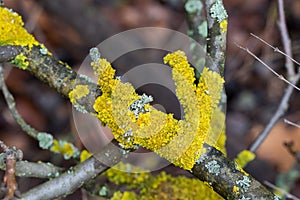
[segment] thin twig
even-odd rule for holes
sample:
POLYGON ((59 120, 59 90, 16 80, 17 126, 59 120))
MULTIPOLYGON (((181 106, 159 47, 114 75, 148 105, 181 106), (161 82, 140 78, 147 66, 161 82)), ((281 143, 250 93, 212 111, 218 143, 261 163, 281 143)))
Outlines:
POLYGON ((5 81, 3 73, 3 68, 0 64, 0 87, 3 93, 5 99, 8 105, 8 107, 13 117, 17 123, 21 126, 22 130, 26 132, 29 135, 34 138, 38 137, 37 136, 38 131, 33 128, 25 122, 21 116, 16 108, 16 104, 15 103, 14 98, 10 92, 9 91, 5 83, 5 81))
POLYGON ((287 54, 282 51, 277 47, 275 47, 270 44, 258 36, 252 33, 249 34, 262 42, 274 50, 274 52, 277 52, 283 55, 287 58, 294 62, 295 63, 300 66, 300 63, 287 54))
POLYGON ((6 160, 6 169, 4 179, 3 181, 6 186, 8 191, 7 192, 6 196, 5 196, 4 200, 8 200, 14 197, 17 189, 17 183, 15 178, 16 166, 16 158, 14 153, 8 153, 7 151, 6 160))
MULTIPOLYGON (((285 82, 297 90, 300 91, 300 88, 298 87, 293 83, 287 80, 283 75, 279 74, 263 61, 259 58, 251 51, 249 49, 242 46, 236 43, 235 44, 236 46, 245 51, 257 60, 262 64, 275 75, 281 80, 285 82)), ((294 82, 296 82, 295 80, 294 82)))
POLYGON ((3 152, 7 152, 9 149, 9 148, 4 142, 0 140, 0 148, 2 148, 3 152))
MULTIPOLYGON (((288 57, 292 57, 292 51, 291 42, 287 29, 285 17, 284 6, 283 0, 278 0, 278 4, 279 18, 278 25, 280 30, 282 41, 284 48, 284 50, 288 56, 288 57)), ((286 62, 285 64, 289 78, 292 78, 295 74, 294 65, 291 59, 286 58, 286 62)))
POLYGON ((20 192, 17 189, 17 184, 15 176, 16 174, 16 162, 22 159, 23 157, 23 153, 21 150, 17 149, 14 147, 8 147, 8 146, 3 143, 5 142, 0 141, 0 145, 3 150, 4 153, 3 153, 5 161, 5 173, 4 177, 3 182, 7 189, 6 196, 5 194, 4 200, 8 200, 12 199, 15 195, 15 194, 19 194, 17 195, 20 196, 20 192))
POLYGON ((268 135, 271 130, 279 119, 285 112, 288 106, 288 102, 292 94, 294 88, 300 91, 300 88, 295 85, 298 81, 300 77, 300 74, 297 74, 296 77, 293 77, 293 83, 284 78, 283 76, 279 74, 263 61, 247 48, 243 47, 240 45, 236 44, 238 47, 245 51, 257 60, 262 64, 280 79, 287 83, 289 85, 284 94, 281 101, 279 106, 275 113, 263 131, 250 146, 249 149, 251 152, 255 152, 257 149, 268 135))
POLYGON ((271 188, 279 191, 283 194, 288 198, 295 200, 300 200, 299 198, 293 195, 282 189, 271 183, 267 181, 264 181, 264 184, 271 188))
POLYGON ((289 125, 296 126, 294 127, 300 128, 300 125, 297 124, 286 119, 284 119, 284 123, 288 124, 289 125))
POLYGON ((300 151, 299 153, 295 147, 294 142, 295 141, 287 141, 283 143, 285 144, 284 145, 287 149, 290 154, 296 159, 299 164, 300 162, 300 151))
MULTIPOLYGON (((22 177, 26 177, 43 178, 49 179, 50 178, 54 178, 58 176, 62 173, 63 169, 64 168, 57 167, 50 163, 43 163, 41 162, 37 163, 26 161, 18 161, 16 164, 16 176, 22 177)), ((0 168, 1 170, 5 170, 6 169, 5 162, 5 153, 1 153, 3 154, 0 154, 0 168)))
POLYGON ((117 143, 114 139, 114 142, 110 143, 100 152, 96 155, 90 158, 74 167, 71 168, 66 172, 62 174, 58 177, 48 181, 30 190, 23 194, 21 200, 33 200, 48 199, 52 199, 65 196, 72 193, 79 188, 85 183, 90 180, 94 178, 99 174, 108 169, 108 166, 112 166, 116 164, 125 157, 128 152, 120 148, 116 148, 117 143))
MULTIPOLYGON (((281 116, 283 115, 288 107, 288 102, 290 98, 293 91, 293 86, 291 85, 289 85, 284 94, 284 96, 283 96, 279 106, 276 111, 276 112, 270 120, 269 122, 263 131, 255 140, 251 145, 249 148, 249 151, 254 152, 257 150, 257 149, 268 135, 281 116)), ((297 82, 299 80, 300 74, 298 74, 296 78, 297 82)))

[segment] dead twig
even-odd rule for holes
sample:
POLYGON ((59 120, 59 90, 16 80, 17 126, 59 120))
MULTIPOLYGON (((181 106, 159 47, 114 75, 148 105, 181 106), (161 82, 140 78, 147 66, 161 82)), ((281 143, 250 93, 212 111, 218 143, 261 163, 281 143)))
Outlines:
POLYGON ((300 128, 300 125, 297 124, 286 119, 284 119, 284 123, 289 124, 287 125, 291 125, 295 127, 300 128))
POLYGON ((294 200, 300 200, 299 198, 289 193, 273 184, 267 181, 264 181, 264 184, 271 188, 279 191, 283 194, 288 198, 294 200))
POLYGON ((284 6, 283 0, 278 0, 278 6, 279 18, 278 25, 280 30, 283 46, 284 46, 284 50, 288 56, 286 59, 285 65, 287 70, 288 76, 291 78, 296 74, 294 69, 294 65, 291 59, 288 59, 289 57, 291 58, 292 56, 292 51, 291 42, 287 29, 285 17, 284 6))
POLYGON ((7 192, 5 198, 4 196, 4 200, 9 200, 15 196, 16 194, 19 198, 20 195, 20 192, 17 191, 17 183, 15 178, 16 166, 16 162, 23 159, 23 154, 21 150, 17 149, 14 147, 11 148, 7 146, 1 141, 0 142, 0 146, 3 150, 5 154, 6 165, 6 169, 3 182, 5 185, 7 189, 7 192))

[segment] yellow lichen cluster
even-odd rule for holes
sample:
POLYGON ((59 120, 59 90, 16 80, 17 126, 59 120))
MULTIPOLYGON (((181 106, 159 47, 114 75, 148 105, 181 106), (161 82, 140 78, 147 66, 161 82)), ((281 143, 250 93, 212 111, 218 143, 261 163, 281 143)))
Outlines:
POLYGON ((93 62, 91 64, 93 68, 95 74, 98 78, 98 85, 99 85, 102 92, 102 93, 106 93, 110 94, 114 88, 115 86, 119 81, 119 80, 114 79, 115 73, 115 69, 113 69, 110 63, 105 59, 101 59, 97 60, 97 63, 93 62))
POLYGON ((92 154, 86 150, 82 150, 80 154, 80 162, 84 162, 86 160, 90 157, 92 156, 92 154))
POLYGON ((55 153, 59 153, 63 155, 65 159, 70 159, 72 157, 74 158, 78 156, 80 152, 79 151, 73 144, 62 140, 57 140, 55 139, 54 138, 52 148, 51 146, 50 150, 55 153))
MULTIPOLYGON (((135 90, 130 83, 123 83, 119 80, 114 78, 114 73, 115 71, 105 59, 99 59, 97 63, 91 63, 98 77, 99 76, 98 84, 102 90, 102 95, 95 100, 94 108, 100 121, 111 128, 115 138, 119 141, 124 148, 132 148, 138 144, 154 151, 161 149, 162 145, 166 144, 173 138, 176 133, 177 121, 174 119, 172 114, 167 115, 164 113, 155 109, 151 108, 148 113, 140 113, 137 119, 131 110, 129 110, 130 105, 140 98, 135 92, 135 90), (134 133, 134 137, 131 137, 131 133, 134 133)), ((149 105, 145 105, 145 109, 149 108, 149 105)))
MULTIPOLYGON (((211 128, 214 110, 216 110, 219 102, 224 80, 215 72, 210 71, 206 68, 204 68, 197 86, 194 82, 195 80, 194 70, 189 64, 183 51, 176 51, 176 52, 169 54, 164 58, 164 62, 169 64, 173 69, 172 74, 176 87, 176 95, 184 109, 184 119, 179 121, 179 128, 177 134, 180 139, 171 141, 175 145, 167 151, 163 153, 163 158, 169 152, 173 152, 180 156, 175 160, 171 160, 174 164, 186 169, 191 169, 194 165, 195 161, 199 158, 202 152, 202 147, 203 143, 209 141, 206 139, 209 135, 209 132, 213 129, 211 128)), ((211 136, 210 137, 217 139, 219 135, 217 134, 215 137, 211 136)), ((217 119, 221 121, 223 119, 217 119)), ((216 133, 222 133, 220 131, 216 133)))
POLYGON ((140 168, 127 163, 124 163, 120 162, 112 168, 111 168, 105 172, 104 171, 104 176, 108 177, 110 181, 116 184, 121 185, 119 184, 125 185, 129 188, 136 188, 143 187, 142 183, 144 183, 150 178, 151 174, 140 168))
POLYGON ((117 193, 116 191, 110 199, 111 200, 137 200, 137 196, 134 192, 126 191, 125 192, 117 191, 117 193))
POLYGON ((233 188, 233 192, 238 195, 239 193, 239 187, 235 186, 233 188))
POLYGON ((123 193, 119 191, 114 193, 113 197, 110 199, 122 199, 126 200, 129 199, 154 200, 185 199, 183 200, 206 199, 221 200, 222 198, 216 193, 206 184, 196 179, 189 178, 182 176, 174 177, 163 172, 162 172, 155 176, 150 173, 146 172, 141 172, 143 170, 133 166, 129 164, 119 163, 115 169, 111 168, 103 174, 112 182, 122 187, 124 187, 128 190, 123 193), (138 193, 132 192, 134 191, 138 191, 138 193))
POLYGON ((238 155, 236 159, 235 157, 235 162, 241 166, 242 168, 246 167, 246 165, 250 162, 255 159, 255 154, 252 152, 248 150, 245 150, 241 151, 238 155))
POLYGON ((31 47, 34 45, 38 45, 38 43, 32 35, 28 33, 24 27, 23 26, 24 24, 21 17, 16 13, 9 9, 0 6, 0 45, 16 45, 27 46, 31 47))
POLYGON ((89 94, 89 92, 88 85, 76 85, 74 89, 69 93, 69 98, 72 104, 77 104, 77 100, 82 98, 89 94))
POLYGON ((226 150, 225 145, 226 141, 225 124, 225 114, 218 108, 216 108, 213 112, 210 125, 210 129, 205 142, 219 150, 224 154, 226 155, 226 150))
MULTIPOLYGON (((198 84, 194 83, 195 79, 194 70, 189 64, 183 51, 177 51, 164 57, 164 62, 168 64, 172 67, 172 74, 176 89, 176 94, 184 110, 184 118, 181 120, 175 120, 172 114, 166 114, 151 107, 147 103, 145 106, 146 113, 139 113, 137 117, 129 108, 132 104, 140 99, 131 84, 127 83, 123 83, 119 80, 114 78, 115 71, 105 59, 100 59, 92 64, 96 74, 99 78, 98 83, 104 93, 95 100, 94 108, 100 121, 111 128, 115 138, 119 141, 122 146, 126 148, 131 148, 136 145, 140 145, 157 153, 179 167, 189 170, 194 166, 195 162, 200 156, 202 152, 202 145, 206 140, 209 132, 213 132, 216 128, 211 126, 213 123, 212 118, 218 104, 224 80, 216 73, 204 68, 198 84)), ((210 136, 210 142, 212 143, 217 141, 219 135, 210 136)), ((224 136, 219 145, 224 144, 224 136)), ((219 133, 223 130, 219 128, 219 133)))
POLYGON ((224 20, 222 20, 220 24, 220 28, 222 33, 226 33, 227 31, 227 27, 228 23, 226 19, 224 20))
POLYGON ((29 63, 26 59, 27 59, 26 56, 25 57, 23 53, 21 53, 17 55, 11 62, 12 64, 17 66, 19 68, 24 70, 28 67, 29 63))

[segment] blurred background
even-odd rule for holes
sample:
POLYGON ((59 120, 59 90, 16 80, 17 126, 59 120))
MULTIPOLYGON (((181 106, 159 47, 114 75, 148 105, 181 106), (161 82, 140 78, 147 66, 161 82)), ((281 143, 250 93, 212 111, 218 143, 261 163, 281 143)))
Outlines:
MULTIPOLYGON (((250 33, 254 33, 279 49, 283 49, 280 34, 277 27, 277 1, 265 0, 223 0, 229 16, 225 77, 226 81, 225 85, 228 99, 226 124, 227 128, 227 145, 228 157, 233 159, 239 152, 247 148, 268 122, 277 109, 284 91, 287 85, 276 77, 257 61, 236 46, 234 42, 247 47, 279 73, 285 75, 285 58, 251 36, 250 33)), ((31 33, 42 43, 59 59, 66 62, 74 69, 78 69, 87 55, 90 48, 119 32, 140 27, 163 27, 186 33, 187 29, 184 1, 180 0, 113 0, 109 1, 101 0, 29 0, 25 1, 9 0, 4 1, 5 5, 22 15, 27 30, 31 33)), ((28 73, 11 67, 7 63, 5 72, 7 85, 15 97, 18 110, 27 122, 40 131, 50 132, 59 138, 74 142, 79 149, 83 147, 77 135, 72 116, 72 109, 68 100, 58 94, 46 85, 42 83, 28 73)), ((284 142, 294 141, 295 146, 300 152, 300 129, 284 124, 282 120, 275 125, 267 139, 257 151, 257 159, 250 164, 245 170, 260 181, 266 180, 274 183, 278 174, 286 172, 293 166, 295 160, 283 145, 284 142)), ((23 150, 25 159, 32 161, 49 161, 55 164, 66 167, 75 164, 70 161, 66 161, 59 155, 53 155, 38 148, 38 143, 23 133, 11 116, 4 100, 1 95, 0 108, 0 138, 8 145, 13 145, 23 150)), ((300 60, 300 0, 285 0, 287 26, 292 40, 292 48, 295 60, 300 60)), ((296 123, 300 121, 300 93, 295 90, 290 101, 290 105, 284 117, 296 123)), ((150 59, 146 56, 152 52, 143 51, 135 60, 122 59, 114 65, 133 66, 142 61, 146 63, 150 59)), ((29 185, 27 179, 19 178, 20 191, 25 191, 41 181, 31 178, 29 185)), ((175 175, 189 174, 170 165, 165 170, 175 175)), ((294 186, 291 193, 300 197, 300 179, 294 186)), ((74 199, 78 192, 67 199, 74 199)), ((159 62, 162 56, 154 61, 159 62)))

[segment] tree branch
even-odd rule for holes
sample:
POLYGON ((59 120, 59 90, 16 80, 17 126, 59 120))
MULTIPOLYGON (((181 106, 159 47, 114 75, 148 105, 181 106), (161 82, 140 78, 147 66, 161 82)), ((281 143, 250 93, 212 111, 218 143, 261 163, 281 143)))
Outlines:
POLYGON ((60 197, 64 197, 72 193, 79 188, 85 183, 90 180, 94 178, 99 174, 108 169, 107 165, 112 166, 116 164, 126 156, 127 152, 120 148, 115 148, 116 142, 110 143, 99 153, 65 172, 58 177, 48 181, 34 188, 23 194, 21 200, 33 200, 48 199, 52 199, 60 197))
MULTIPOLYGON (((68 195, 78 188, 83 184, 108 168, 103 163, 108 164, 111 166, 119 162, 129 151, 115 148, 116 141, 114 139, 112 143, 108 144, 99 154, 76 166, 71 171, 63 173, 62 175, 43 184, 36 187, 24 194, 23 199, 46 199, 55 198, 68 195), (108 157, 104 155, 111 155, 108 157)), ((90 112, 94 113, 92 106, 96 97, 101 94, 101 92, 98 87, 86 77, 78 75, 74 71, 51 56, 41 54, 38 47, 33 47, 30 52, 26 47, 12 47, 23 53, 28 59, 29 65, 26 69, 39 79, 46 83, 65 96, 68 96, 69 93, 76 84, 87 84, 91 92, 87 97, 82 98, 78 103, 86 108, 90 112)), ((207 168, 212 160, 208 157, 215 155, 212 159, 219 159, 218 163, 224 167, 219 169, 221 169, 223 180, 230 175, 237 178, 235 180, 242 180, 245 175, 241 172, 239 173, 229 167, 235 165, 213 147, 206 146, 210 150, 200 158, 203 159, 193 167, 192 173, 197 177, 204 181, 212 183, 213 188, 223 196, 232 196, 236 199, 238 199, 238 195, 233 195, 233 188, 225 186, 223 181, 212 181, 213 179, 217 180, 217 174, 213 175, 207 168)), ((273 194, 265 189, 260 183, 251 178, 250 177, 251 183, 254 183, 255 187, 261 190, 261 193, 267 196, 272 196, 273 194)), ((254 196, 259 192, 251 190, 251 193, 246 195, 254 196)), ((231 179, 227 179, 228 183, 235 184, 231 179)))
POLYGON ((217 72, 223 77, 224 77, 225 58, 226 48, 227 21, 227 14, 222 2, 222 0, 207 0, 205 1, 206 5, 206 16, 208 24, 208 28, 207 49, 207 55, 212 59, 212 63, 209 58, 206 61, 206 66, 209 66, 210 69, 217 72), (221 26, 221 23, 224 23, 224 27, 222 30, 221 26))
POLYGON ((289 57, 292 58, 292 52, 291 41, 288 33, 286 24, 284 8, 284 4, 283 0, 278 0, 278 6, 279 18, 278 25, 281 35, 282 41, 284 48, 284 50, 288 56, 286 59, 285 65, 288 73, 289 78, 292 78, 295 74, 294 65, 291 59, 287 58, 289 57))
POLYGON ((190 172, 201 180, 208 183, 219 194, 226 199, 275 199, 275 195, 271 192, 267 190, 264 186, 244 171, 234 162, 225 157, 222 153, 213 147, 212 147, 204 143, 204 147, 206 152, 202 154, 199 160, 190 172))
MULTIPOLYGON (((63 170, 62 168, 57 167, 50 163, 36 163, 25 161, 17 161, 16 164, 16 176, 22 177, 26 177, 45 178, 53 178, 59 176, 60 174, 63 170)), ((0 154, 0 168, 1 170, 5 170, 6 169, 5 162, 5 156, 4 154, 0 154)))

